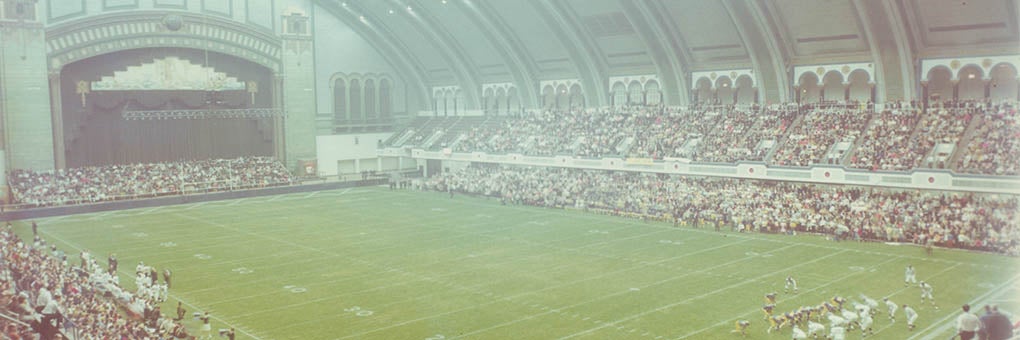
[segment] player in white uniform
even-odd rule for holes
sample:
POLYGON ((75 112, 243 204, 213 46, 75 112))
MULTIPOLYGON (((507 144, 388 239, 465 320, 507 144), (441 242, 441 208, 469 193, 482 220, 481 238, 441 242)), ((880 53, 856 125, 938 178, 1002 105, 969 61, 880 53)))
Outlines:
POLYGON ((796 280, 791 277, 793 276, 788 276, 785 281, 785 284, 784 293, 788 293, 792 289, 793 292, 796 293, 798 292, 798 289, 796 280))
POLYGON ((905 278, 904 287, 910 286, 908 285, 912 283, 917 283, 914 267, 913 269, 912 265, 908 265, 905 270, 905 278))
POLYGON ((877 301, 863 294, 860 294, 861 299, 862 299, 864 304, 868 306, 870 309, 870 314, 873 315, 877 314, 879 311, 878 309, 879 305, 877 301))
POLYGON ((844 327, 840 326, 841 327, 831 327, 829 335, 829 339, 834 340, 845 340, 846 334, 846 330, 844 327))
POLYGON ((903 306, 904 311, 907 321, 908 329, 912 331, 915 327, 915 322, 918 316, 917 312, 912 308, 905 304, 903 306))
POLYGON ((934 309, 938 309, 935 303, 935 300, 933 296, 933 287, 925 281, 921 281, 919 284, 921 291, 921 297, 922 305, 926 299, 930 299, 932 306, 936 308, 934 309))
POLYGON ((853 311, 848 308, 841 311, 841 314, 846 323, 848 329, 852 329, 855 327, 859 327, 858 316, 857 312, 853 311))
POLYGON ((808 335, 815 338, 824 337, 825 333, 825 329, 824 325, 812 321, 808 321, 807 326, 808 324, 808 335))
POLYGON ((895 322, 895 313, 898 308, 898 305, 887 298, 884 298, 883 300, 887 307, 889 315, 889 319, 893 322, 895 322))
POLYGON ((833 314, 828 314, 827 317, 830 322, 830 328, 841 327, 845 327, 846 325, 846 320, 841 316, 835 313, 831 313, 833 314))
POLYGON ((797 326, 793 326, 793 330, 792 337, 793 340, 804 340, 808 339, 808 337, 806 333, 798 327, 797 326))
POLYGON ((863 338, 870 334, 873 334, 872 323, 873 325, 873 320, 870 308, 865 306, 859 310, 859 323, 863 338))

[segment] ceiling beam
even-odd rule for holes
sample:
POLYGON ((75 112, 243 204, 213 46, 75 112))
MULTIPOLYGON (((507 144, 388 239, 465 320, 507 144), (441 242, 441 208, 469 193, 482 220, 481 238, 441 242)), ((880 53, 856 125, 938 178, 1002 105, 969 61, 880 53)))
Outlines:
POLYGON ((522 106, 535 108, 539 107, 539 93, 538 68, 526 47, 516 36, 512 30, 486 1, 478 1, 466 0, 462 2, 454 2, 462 6, 473 23, 481 29, 483 34, 491 41, 498 50, 498 54, 503 58, 513 77, 518 89, 522 106))
POLYGON ((738 33, 746 50, 751 58, 754 71, 757 78, 759 101, 763 103, 785 102, 790 100, 790 83, 787 68, 788 66, 772 28, 768 20, 754 2, 725 0, 721 2, 738 33))
POLYGON ((672 39, 662 30, 661 17, 657 16, 655 11, 647 7, 648 1, 639 1, 619 0, 620 5, 629 21, 635 26, 638 35, 642 40, 651 54, 652 59, 656 67, 659 78, 662 82, 661 88, 665 91, 665 104, 676 105, 690 103, 688 98, 690 90, 684 76, 687 69, 686 64, 680 61, 678 55, 673 48, 672 39))
POLYGON ((383 57, 387 64, 391 66, 398 74, 414 91, 420 98, 419 103, 423 105, 429 102, 431 94, 424 69, 410 53, 408 49, 403 47, 392 35, 384 31, 379 31, 380 27, 373 25, 366 25, 362 23, 356 14, 334 1, 316 0, 317 4, 360 35, 378 53, 383 57))
POLYGON ((856 19, 871 53, 871 57, 875 72, 873 77, 882 79, 869 79, 875 87, 876 102, 882 103, 891 100, 910 100, 915 97, 915 91, 918 83, 915 78, 915 64, 913 58, 913 53, 905 31, 907 27, 897 6, 889 1, 851 0, 851 6, 856 19))
POLYGON ((481 87, 480 73, 477 66, 468 56, 455 38, 446 31, 440 22, 429 13, 421 3, 402 0, 389 0, 390 4, 398 8, 393 9, 394 13, 400 13, 404 17, 409 18, 408 22, 422 33, 429 41, 443 56, 453 71, 467 102, 467 107, 482 108, 480 99, 481 87), (405 10, 408 6, 413 10, 405 10))
POLYGON ((566 7, 566 2, 554 0, 530 0, 529 2, 553 31, 559 41, 566 47, 569 57, 577 68, 585 96, 587 106, 605 106, 609 105, 608 96, 608 64, 604 53, 598 48, 597 43, 580 28, 576 18, 566 7))

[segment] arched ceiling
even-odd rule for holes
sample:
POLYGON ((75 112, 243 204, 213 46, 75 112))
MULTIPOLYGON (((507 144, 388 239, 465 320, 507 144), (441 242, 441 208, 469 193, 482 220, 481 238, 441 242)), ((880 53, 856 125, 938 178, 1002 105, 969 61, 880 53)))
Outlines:
POLYGON ((880 77, 895 78, 899 87, 909 87, 917 78, 914 64, 919 58, 1020 53, 1018 0, 533 0, 315 0, 324 6, 346 5, 357 9, 379 33, 372 37, 390 39, 386 46, 402 46, 428 86, 460 85, 467 93, 479 93, 481 84, 512 82, 522 89, 527 105, 537 105, 539 80, 579 79, 591 104, 608 105, 608 77, 655 74, 674 95, 667 95, 667 103, 686 103, 690 72, 752 67, 757 73, 763 96, 771 101, 788 100, 789 73, 793 66, 851 62, 875 62, 880 77))

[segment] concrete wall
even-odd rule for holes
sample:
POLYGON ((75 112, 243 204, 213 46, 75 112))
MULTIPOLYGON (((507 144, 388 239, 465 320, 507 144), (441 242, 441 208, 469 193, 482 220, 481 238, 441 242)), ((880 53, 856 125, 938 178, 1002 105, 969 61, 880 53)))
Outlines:
MULTIPOLYGON (((390 137, 391 133, 368 133, 364 134, 326 135, 316 137, 317 164, 319 176, 334 176, 341 172, 350 173, 362 170, 387 170, 388 166, 393 164, 393 160, 382 161, 378 159, 377 153, 378 141, 385 140, 390 137)), ((414 161, 408 158, 403 167, 409 167, 414 161)))

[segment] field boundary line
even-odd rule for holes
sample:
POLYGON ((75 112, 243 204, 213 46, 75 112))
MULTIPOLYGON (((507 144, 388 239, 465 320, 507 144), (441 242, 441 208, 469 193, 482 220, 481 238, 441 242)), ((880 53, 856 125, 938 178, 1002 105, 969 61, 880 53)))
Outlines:
MULTIPOLYGON (((908 340, 918 339, 918 337, 924 336, 924 339, 932 339, 939 334, 955 327, 954 323, 948 321, 959 314, 952 313, 932 323, 928 326, 909 338, 908 340), (928 331, 935 327, 939 327, 930 332, 928 331)), ((1020 274, 1018 274, 1013 277, 1002 284, 978 297, 973 299, 970 303, 977 310, 976 306, 991 299, 991 295, 1001 295, 1010 291, 1007 288, 1020 279, 1020 274)))

